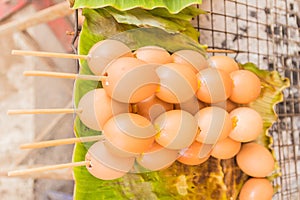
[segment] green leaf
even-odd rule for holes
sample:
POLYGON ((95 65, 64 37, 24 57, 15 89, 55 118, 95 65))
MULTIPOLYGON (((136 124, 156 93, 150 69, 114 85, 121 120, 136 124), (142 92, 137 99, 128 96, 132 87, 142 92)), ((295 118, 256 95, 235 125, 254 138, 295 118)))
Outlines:
MULTIPOLYGON (((101 180, 91 176, 85 167, 80 167, 74 168, 75 188, 75 199, 81 200, 106 199, 182 199, 237 199, 238 194, 243 184, 248 178, 236 165, 235 159, 221 160, 210 158, 208 161, 198 166, 188 166, 175 162, 170 168, 156 172, 151 172, 136 174, 129 174, 119 179, 108 181, 101 180)), ((84 23, 79 42, 79 54, 87 55, 90 48, 97 42, 109 37, 119 40, 125 43, 133 50, 144 45, 159 45, 171 52, 181 49, 192 49, 204 54, 203 46, 199 44, 187 36, 177 33, 170 33, 157 28, 149 28, 135 29, 131 26, 120 24, 111 17, 110 13, 104 11, 99 9, 95 10, 84 9, 85 14, 87 18, 84 23), (110 27, 103 26, 101 25, 110 23, 110 27), (121 31, 129 30, 125 32, 121 31)), ((257 141, 269 147, 272 142, 271 138, 267 136, 267 130, 276 118, 273 107, 277 103, 282 100, 282 90, 288 86, 288 80, 281 77, 278 72, 271 72, 260 70, 254 64, 248 63, 241 68, 252 71, 262 80, 263 89, 260 97, 254 102, 250 106, 260 112, 263 117, 265 133, 257 141)), ((77 80, 75 84, 74 95, 75 106, 77 106, 80 99, 86 92, 101 86, 97 82, 91 81, 83 81, 77 80)), ((88 128, 76 117, 74 125, 74 131, 77 136, 99 135, 101 132, 92 130, 88 128)), ((73 159, 75 161, 81 161, 85 159, 85 155, 87 151, 92 143, 75 144, 73 159)), ((81 60, 80 74, 92 74, 85 60, 81 60)))
POLYGON ((181 11, 183 9, 191 5, 196 4, 201 4, 203 0, 182 0, 178 1, 168 0, 133 0, 129 1, 121 0, 69 0, 70 3, 73 8, 73 9, 84 8, 93 8, 91 9, 101 8, 105 7, 110 6, 118 10, 123 11, 128 10, 139 7, 146 10, 151 10, 155 8, 163 8, 167 9, 170 13, 177 13, 181 11))

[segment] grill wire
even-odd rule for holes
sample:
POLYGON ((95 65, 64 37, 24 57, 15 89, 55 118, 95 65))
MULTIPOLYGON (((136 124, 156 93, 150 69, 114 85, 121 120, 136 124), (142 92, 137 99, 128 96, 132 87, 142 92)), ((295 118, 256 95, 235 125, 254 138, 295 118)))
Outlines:
POLYGON ((200 32, 199 42, 207 45, 211 48, 236 50, 238 53, 229 55, 242 63, 249 62, 253 62, 258 65, 261 69, 276 70, 282 75, 290 79, 291 86, 284 91, 284 101, 275 107, 279 118, 269 131, 274 139, 273 147, 280 166, 281 176, 275 179, 273 184, 280 186, 273 199, 280 200, 300 200, 300 141, 299 137, 300 131, 300 28, 300 1, 285 0, 203 0, 203 4, 198 7, 210 13, 202 15, 192 21, 194 25, 200 32))

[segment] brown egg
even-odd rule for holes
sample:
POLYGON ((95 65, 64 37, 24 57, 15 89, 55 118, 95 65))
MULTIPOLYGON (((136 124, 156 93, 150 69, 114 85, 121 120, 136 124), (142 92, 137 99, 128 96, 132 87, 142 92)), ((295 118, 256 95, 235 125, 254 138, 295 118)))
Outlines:
POLYGON ((208 62, 202 54, 196 51, 190 50, 181 50, 174 52, 171 56, 174 63, 183 64, 187 66, 193 70, 195 72, 193 73, 198 73, 200 69, 208 68, 209 66, 208 62))
POLYGON ((147 64, 143 61, 136 58, 123 57, 114 60, 108 67, 106 72, 107 78, 102 81, 103 87, 109 96, 115 100, 126 103, 136 103, 154 95, 159 85, 160 80, 155 71, 158 65, 152 64, 147 64))
POLYGON ((156 96, 162 100, 169 103, 181 103, 186 101, 190 99, 194 96, 197 89, 198 85, 197 79, 195 73, 189 68, 184 65, 175 63, 169 63, 158 67, 156 71, 160 79, 160 87, 156 93, 156 96))
POLYGON ((201 109, 207 106, 206 105, 206 104, 197 99, 197 97, 193 96, 192 98, 186 101, 179 104, 175 104, 175 109, 179 110, 181 110, 179 109, 184 110, 192 114, 193 115, 194 115, 201 109))
POLYGON ((261 84, 259 78, 253 73, 249 71, 245 70, 239 70, 231 73, 230 72, 230 76, 233 81, 233 86, 232 93, 230 97, 230 100, 236 103, 245 104, 247 104, 255 100, 260 94, 261 88, 261 84))
POLYGON ((137 58, 146 62, 146 63, 163 64, 169 63, 172 62, 172 59, 169 53, 163 48, 156 46, 145 46, 136 50, 134 53, 136 57, 137 58))
POLYGON ((239 151, 241 147, 241 142, 237 142, 237 141, 230 139, 232 138, 227 137, 227 138, 216 143, 216 144, 213 148, 212 153, 211 151, 211 156, 212 156, 219 159, 228 159, 234 157, 239 151))
POLYGON ((252 143, 249 143, 243 144, 241 149, 237 155, 236 158, 237 163, 241 170, 248 175, 254 177, 265 177, 271 175, 271 174, 274 169, 274 159, 272 155, 268 149, 256 143, 250 142, 252 143))
POLYGON ((120 150, 124 152, 135 154, 144 152, 148 150, 154 141, 155 139, 154 137, 156 133, 155 129, 149 120, 137 114, 129 113, 124 113, 115 116, 107 121, 103 129, 103 133, 105 137, 112 145, 116 147, 120 150))
POLYGON ((199 142, 207 144, 215 144, 215 143, 224 139, 228 136, 232 128, 232 123, 228 113, 223 109, 218 107, 205 107, 198 112, 196 113, 195 118, 197 119, 199 128, 200 128, 200 132, 195 139, 199 142))
POLYGON ((240 192, 239 196, 239 200, 272 200, 272 198, 274 191, 271 183, 268 179, 264 178, 251 178, 245 182, 240 192))
POLYGON ((216 55, 209 58, 209 59, 211 66, 211 67, 215 68, 220 69, 228 73, 230 73, 239 69, 237 62, 235 62, 235 60, 227 56, 220 55, 216 55))
POLYGON ((247 107, 239 107, 241 108, 237 108, 230 112, 230 116, 233 123, 233 128, 229 136, 233 139, 237 141, 243 142, 247 142, 255 140, 263 131, 263 122, 262 118, 258 112, 251 108, 247 107))
POLYGON ((145 152, 139 155, 136 159, 137 162, 143 167, 152 171, 155 171, 167 168, 175 162, 179 155, 179 154, 178 150, 173 150, 167 149, 160 145, 155 142, 150 149, 149 149, 145 152))
POLYGON ((109 63, 110 63, 115 59, 121 57, 133 57, 133 55, 130 48, 123 43, 119 41, 115 40, 107 39, 99 42, 94 45, 89 51, 88 57, 87 60, 89 67, 94 74, 97 75, 103 75, 105 70, 109 63))
POLYGON ((173 104, 168 103, 163 101, 156 97, 156 95, 153 95, 144 100, 139 102, 132 106, 136 109, 136 113, 146 118, 151 121, 155 120, 156 118, 164 112, 169 111, 173 109, 173 104))
POLYGON ((78 115, 81 121, 88 127, 92 129, 100 131, 102 130, 105 123, 114 115, 121 114, 119 113, 129 112, 130 109, 129 104, 118 102, 111 99, 101 87, 101 89, 99 88, 100 89, 95 89, 88 92, 81 98, 78 105, 78 109, 82 109, 82 112, 78 112, 78 115))
POLYGON ((196 141, 194 142, 187 148, 182 150, 181 156, 176 160, 184 164, 189 165, 198 165, 204 162, 209 159, 210 155, 210 153, 205 156, 206 157, 201 158, 200 159, 199 154, 201 154, 201 149, 202 151, 203 144, 196 141))
POLYGON ((162 146, 169 149, 177 150, 185 148, 191 145, 195 138, 197 131, 197 123, 194 117, 189 113, 185 111, 181 110, 174 110, 163 113, 154 121, 154 126, 158 129, 158 133, 156 136, 156 142, 162 146))
POLYGON ((226 101, 232 93, 233 83, 228 73, 225 72, 221 70, 212 68, 205 68, 207 69, 200 70, 197 76, 200 83, 200 86, 196 93, 198 99, 204 102, 209 103, 216 103, 226 101))
POLYGON ((111 153, 104 145, 105 141, 100 141, 93 144, 88 151, 86 155, 86 160, 91 162, 86 166, 88 171, 94 176, 100 179, 105 180, 111 180, 122 177, 123 176, 133 167, 135 159, 134 157, 127 157, 129 158, 120 157, 116 155, 111 153))

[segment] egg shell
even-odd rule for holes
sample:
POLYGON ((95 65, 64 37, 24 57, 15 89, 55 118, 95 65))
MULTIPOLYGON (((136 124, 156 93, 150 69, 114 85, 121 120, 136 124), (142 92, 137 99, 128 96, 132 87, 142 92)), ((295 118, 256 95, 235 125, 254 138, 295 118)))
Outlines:
POLYGON ((82 109, 82 112, 79 112, 78 115, 81 121, 88 127, 92 129, 100 131, 102 130, 105 123, 114 115, 130 111, 130 105, 128 104, 115 101, 108 96, 104 90, 104 89, 100 88, 99 89, 95 89, 88 92, 81 98, 78 105, 78 109, 82 109))
POLYGON ((160 86, 156 94, 157 97, 166 102, 173 103, 179 103, 184 102, 190 99, 194 96, 197 89, 198 85, 197 79, 195 73, 189 68, 184 65, 175 63, 171 63, 160 66, 156 70, 156 71, 160 79, 160 86))
POLYGON ((152 171, 155 171, 167 168, 173 163, 175 162, 179 155, 179 154, 178 150, 173 150, 167 149, 155 142, 156 143, 153 143, 152 147, 145 152, 139 155, 136 159, 137 162, 143 167, 152 171))
POLYGON ((240 169, 245 173, 250 176, 255 177, 265 177, 271 175, 271 174, 274 169, 274 159, 272 155, 268 149, 256 143, 253 142, 249 143, 243 144, 241 149, 237 155, 236 158, 237 163, 240 169))
POLYGON ((126 103, 136 103, 145 99, 155 94, 156 91, 159 86, 160 80, 155 70, 159 66, 155 64, 147 64, 143 61, 139 60, 135 58, 127 58, 123 57, 116 60, 110 64, 106 72, 107 78, 102 81, 103 87, 109 96, 115 100, 126 103))
POLYGON ((233 139, 237 141, 243 142, 247 142, 255 140, 263 131, 263 122, 262 118, 258 112, 251 108, 247 107, 239 107, 241 108, 237 108, 230 112, 230 116, 233 122, 233 128, 229 136, 233 139))
POLYGON ((181 110, 173 110, 164 113, 159 116, 154 122, 155 127, 158 129, 158 133, 156 136, 156 142, 166 148, 171 149, 178 150, 190 146, 193 142, 197 133, 197 122, 193 116, 189 113, 185 111, 181 110))
POLYGON ((87 164, 87 170, 94 176, 100 179, 105 180, 111 180, 122 177, 123 176, 133 167, 135 159, 134 157, 130 157, 126 158, 117 156, 113 154, 106 148, 104 144, 106 142, 102 141, 100 141, 93 144, 88 151, 86 155, 86 160, 91 162, 89 163, 91 164, 87 164))
POLYGON ((138 48, 134 53, 136 57, 137 58, 146 62, 146 63, 163 64, 169 63, 172 62, 172 59, 168 51, 167 51, 163 48, 156 46, 143 46, 145 47, 138 48))
POLYGON ((146 99, 137 103, 134 105, 132 106, 136 109, 136 113, 146 118, 151 121, 152 121, 155 119, 164 112, 169 111, 173 109, 173 104, 168 103, 163 101, 156 97, 156 95, 152 95, 146 99))
POLYGON ((208 68, 209 66, 208 62, 202 54, 196 51, 192 50, 181 50, 174 52, 171 56, 174 63, 183 64, 187 66, 193 70, 195 72, 193 73, 198 73, 200 69, 208 68))
POLYGON ((255 100, 260 95, 261 89, 261 83, 258 77, 253 73, 247 70, 237 70, 239 71, 234 71, 230 73, 230 76, 233 81, 233 86, 232 93, 230 97, 230 100, 237 103, 243 104, 247 104, 255 100))
POLYGON ((203 154, 201 153, 203 146, 203 144, 196 141, 192 143, 188 148, 184 149, 181 152, 181 156, 176 160, 184 164, 189 165, 198 165, 204 162, 209 159, 210 155, 210 153, 209 153, 204 157, 200 156, 202 157, 200 158, 199 154, 203 154))
POLYGON ((229 74, 221 70, 213 68, 205 68, 207 69, 200 70, 197 76, 200 83, 200 86, 196 93, 198 99, 204 102, 209 103, 217 103, 219 102, 226 101, 229 97, 231 95, 233 86, 233 82, 230 77, 229 74))
POLYGON ((217 55, 215 56, 211 56, 209 59, 209 60, 211 67, 215 68, 220 69, 228 73, 239 70, 239 67, 236 61, 232 58, 227 56, 221 55, 217 55))
POLYGON ((123 43, 119 41, 115 40, 107 39, 99 42, 94 45, 89 51, 87 60, 89 67, 94 74, 97 75, 103 75, 106 68, 114 59, 121 57, 133 57, 133 55, 130 48, 123 43))
POLYGON ((124 113, 115 116, 108 120, 104 126, 103 133, 108 141, 120 150, 131 153, 142 153, 146 151, 150 147, 154 141, 154 137, 156 133, 155 129, 149 120, 139 115, 131 113, 124 113))
POLYGON ((188 112, 192 114, 193 115, 194 115, 201 109, 207 106, 206 105, 206 104, 197 99, 196 95, 195 97, 194 95, 192 98, 186 101, 179 104, 175 104, 175 109, 181 110, 180 109, 188 112))
POLYGON ((199 142, 207 144, 214 144, 226 138, 229 134, 232 128, 232 123, 229 114, 224 109, 217 107, 206 107, 197 112, 195 116, 197 120, 199 129, 200 129, 200 133, 197 135, 196 140, 199 142))
POLYGON ((272 198, 274 191, 271 183, 268 179, 264 178, 251 178, 245 182, 240 192, 239 196, 239 200, 272 200, 272 198))
POLYGON ((212 156, 219 159, 226 159, 233 158, 239 151, 241 147, 241 142, 238 142, 228 137, 216 143, 212 150, 211 155, 212 156))

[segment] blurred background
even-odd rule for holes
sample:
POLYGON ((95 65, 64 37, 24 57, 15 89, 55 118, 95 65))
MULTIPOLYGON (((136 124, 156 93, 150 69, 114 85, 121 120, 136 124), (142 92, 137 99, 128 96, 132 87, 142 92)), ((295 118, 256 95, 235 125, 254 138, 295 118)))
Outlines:
MULTIPOLYGON (((54 115, 30 115, 6 116, 7 109, 45 108, 72 108, 73 81, 60 79, 31 77, 22 76, 24 70, 38 70, 68 72, 77 72, 76 60, 17 56, 11 55, 11 50, 36 50, 73 53, 71 46, 76 21, 74 17, 74 12, 68 9, 68 4, 61 0, 45 0, 41 1, 17 0, 1 0, 0 5, 0 135, 0 200, 7 200, 21 199, 26 200, 38 199, 53 200, 65 200, 72 199, 73 185, 72 175, 70 169, 55 171, 28 177, 16 178, 6 178, 7 171, 45 165, 71 162, 73 145, 66 145, 30 151, 18 149, 21 144, 45 140, 73 137, 73 122, 74 116, 70 114, 54 115)), ((291 87, 284 91, 285 98, 283 102, 275 108, 279 117, 270 132, 274 139, 274 148, 283 175, 273 182, 282 186, 273 199, 287 200, 285 199, 298 200, 300 195, 300 132, 300 28, 300 0, 203 0, 203 4, 199 7, 210 13, 195 18, 192 22, 201 34, 199 42, 213 48, 228 49, 238 51, 236 53, 228 55, 243 63, 250 61, 256 63, 261 69, 277 70, 284 76, 291 80, 291 87)))

